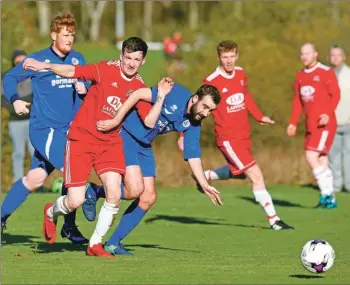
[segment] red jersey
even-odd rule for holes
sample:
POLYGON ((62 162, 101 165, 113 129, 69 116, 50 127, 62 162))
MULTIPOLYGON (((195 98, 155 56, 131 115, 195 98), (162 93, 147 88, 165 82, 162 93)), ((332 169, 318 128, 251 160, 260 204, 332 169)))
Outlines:
POLYGON ((135 90, 144 87, 145 85, 141 77, 137 74, 132 78, 127 78, 122 72, 120 68, 120 62, 116 60, 112 60, 107 62, 106 61, 95 64, 90 64, 83 66, 75 66, 75 71, 74 78, 80 78, 87 81, 91 80, 92 84, 85 99, 76 116, 69 130, 68 137, 73 140, 83 140, 92 143, 114 143, 123 142, 119 134, 120 127, 105 133, 101 132, 96 129, 96 122, 99 120, 106 120, 114 118, 118 110, 126 100, 128 94, 131 90, 135 90))
POLYGON ((304 69, 298 72, 294 84, 294 98, 291 117, 290 118, 290 124, 297 125, 303 109, 306 116, 306 124, 307 130, 311 130, 317 128, 320 115, 325 114, 329 115, 331 123, 336 123, 335 110, 340 99, 340 92, 337 79, 335 73, 331 68, 318 62, 315 66, 309 69, 304 69))
POLYGON ((264 116, 257 106, 248 90, 247 77, 242 67, 235 67, 232 75, 228 75, 220 70, 219 67, 202 82, 205 84, 209 84, 215 86, 221 94, 221 100, 216 110, 212 113, 214 118, 215 126, 216 140, 218 141, 234 139, 245 139, 250 138, 250 127, 248 119, 248 111, 252 114, 255 119, 259 121, 264 116))

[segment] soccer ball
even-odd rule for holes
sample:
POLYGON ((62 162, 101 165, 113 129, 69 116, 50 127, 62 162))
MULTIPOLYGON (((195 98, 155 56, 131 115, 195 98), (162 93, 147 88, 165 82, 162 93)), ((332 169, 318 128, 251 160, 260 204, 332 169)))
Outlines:
POLYGON ((307 242, 304 246, 301 253, 301 259, 302 263, 307 270, 314 273, 320 273, 328 271, 333 265, 335 258, 335 253, 332 246, 328 242, 324 240, 319 239, 315 239, 307 242))
POLYGON ((63 183, 63 178, 61 177, 57 177, 59 178, 54 179, 51 187, 51 191, 55 193, 59 193, 61 191, 63 183))

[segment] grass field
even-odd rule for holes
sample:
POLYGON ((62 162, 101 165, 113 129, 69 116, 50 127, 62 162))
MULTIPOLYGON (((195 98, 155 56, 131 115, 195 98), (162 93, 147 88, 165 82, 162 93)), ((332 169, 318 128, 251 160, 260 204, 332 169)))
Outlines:
MULTIPOLYGON (((124 241, 128 248, 134 252, 133 256, 121 256, 114 260, 99 259, 85 256, 85 247, 74 246, 59 237, 54 245, 45 244, 40 235, 43 204, 56 199, 56 194, 33 194, 18 212, 13 215, 8 222, 8 228, 3 236, 2 255, 2 284, 34 284, 217 284, 242 283, 268 284, 350 284, 350 256, 349 235, 350 231, 349 194, 338 194, 339 209, 329 210, 312 209, 318 199, 318 192, 311 188, 303 187, 272 187, 271 191, 279 214, 286 222, 296 227, 295 231, 283 231, 277 232, 270 230, 260 207, 253 200, 248 188, 231 189, 226 187, 221 190, 225 205, 220 208, 212 206, 206 198, 193 189, 160 189, 157 205, 148 213, 141 225, 124 241), (327 273, 320 275, 310 273, 302 267, 299 256, 303 243, 314 238, 324 238, 332 244, 336 253, 335 266, 327 273)), ((86 221, 79 209, 78 222, 81 230, 88 236, 92 233, 94 225, 86 221)), ((129 203, 122 202, 122 212, 129 203)))

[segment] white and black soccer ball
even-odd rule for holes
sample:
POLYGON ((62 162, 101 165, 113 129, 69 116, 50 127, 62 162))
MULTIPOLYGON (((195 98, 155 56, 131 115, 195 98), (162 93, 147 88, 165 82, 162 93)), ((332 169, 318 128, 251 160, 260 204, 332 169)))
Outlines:
POLYGON ((333 248, 327 241, 319 239, 315 239, 307 242, 304 246, 301 253, 301 259, 302 263, 307 270, 314 273, 322 273, 328 271, 333 265, 335 258, 335 253, 333 248))

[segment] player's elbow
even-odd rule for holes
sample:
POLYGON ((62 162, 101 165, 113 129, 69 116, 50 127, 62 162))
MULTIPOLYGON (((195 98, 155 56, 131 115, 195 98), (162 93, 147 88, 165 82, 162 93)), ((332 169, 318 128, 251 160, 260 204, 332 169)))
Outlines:
POLYGON ((144 121, 144 124, 146 127, 151 129, 155 127, 156 123, 155 121, 147 117, 146 117, 144 121))

